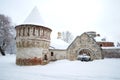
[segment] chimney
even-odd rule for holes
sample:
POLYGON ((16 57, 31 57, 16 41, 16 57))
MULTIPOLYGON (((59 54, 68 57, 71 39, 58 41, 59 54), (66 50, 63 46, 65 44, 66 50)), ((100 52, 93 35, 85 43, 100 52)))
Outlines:
POLYGON ((61 37, 61 32, 58 32, 58 34, 57 39, 61 39, 62 35, 61 37))

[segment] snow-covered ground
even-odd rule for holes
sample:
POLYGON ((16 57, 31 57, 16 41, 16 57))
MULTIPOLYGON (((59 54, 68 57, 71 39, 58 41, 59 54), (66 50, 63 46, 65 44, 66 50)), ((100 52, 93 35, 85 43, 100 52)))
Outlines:
POLYGON ((0 56, 0 80, 120 80, 120 59, 109 59, 97 60, 89 62, 74 61, 65 60, 61 60, 54 62, 52 62, 46 65, 28 66, 19 66, 15 64, 15 55, 9 55, 5 56, 0 56))

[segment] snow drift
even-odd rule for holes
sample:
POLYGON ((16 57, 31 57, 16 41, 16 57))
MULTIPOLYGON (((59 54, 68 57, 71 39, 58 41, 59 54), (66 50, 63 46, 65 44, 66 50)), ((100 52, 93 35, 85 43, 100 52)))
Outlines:
POLYGON ((64 60, 59 60, 55 62, 52 62, 46 65, 28 66, 17 66, 15 63, 16 56, 14 55, 8 55, 6 56, 0 56, 0 80, 120 80, 120 59, 109 59, 97 60, 89 62, 74 61, 64 60))

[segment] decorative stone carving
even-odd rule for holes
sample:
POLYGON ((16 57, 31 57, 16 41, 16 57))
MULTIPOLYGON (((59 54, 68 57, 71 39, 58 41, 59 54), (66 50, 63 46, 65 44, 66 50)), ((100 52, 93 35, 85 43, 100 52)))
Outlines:
POLYGON ((101 48, 94 39, 95 38, 92 38, 89 34, 85 33, 84 33, 80 36, 76 37, 76 39, 72 42, 70 46, 68 47, 67 52, 68 56, 67 54, 68 59, 72 60, 76 60, 76 59, 79 54, 86 53, 88 55, 89 54, 91 58, 91 60, 97 59, 101 59, 102 57, 101 48))

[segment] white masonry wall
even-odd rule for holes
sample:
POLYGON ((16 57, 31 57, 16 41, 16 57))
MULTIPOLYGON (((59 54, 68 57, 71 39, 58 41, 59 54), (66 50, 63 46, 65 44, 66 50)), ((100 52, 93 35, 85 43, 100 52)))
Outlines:
POLYGON ((17 54, 16 58, 27 59, 37 57, 37 58, 41 58, 42 56, 43 49, 41 48, 17 48, 17 54))

